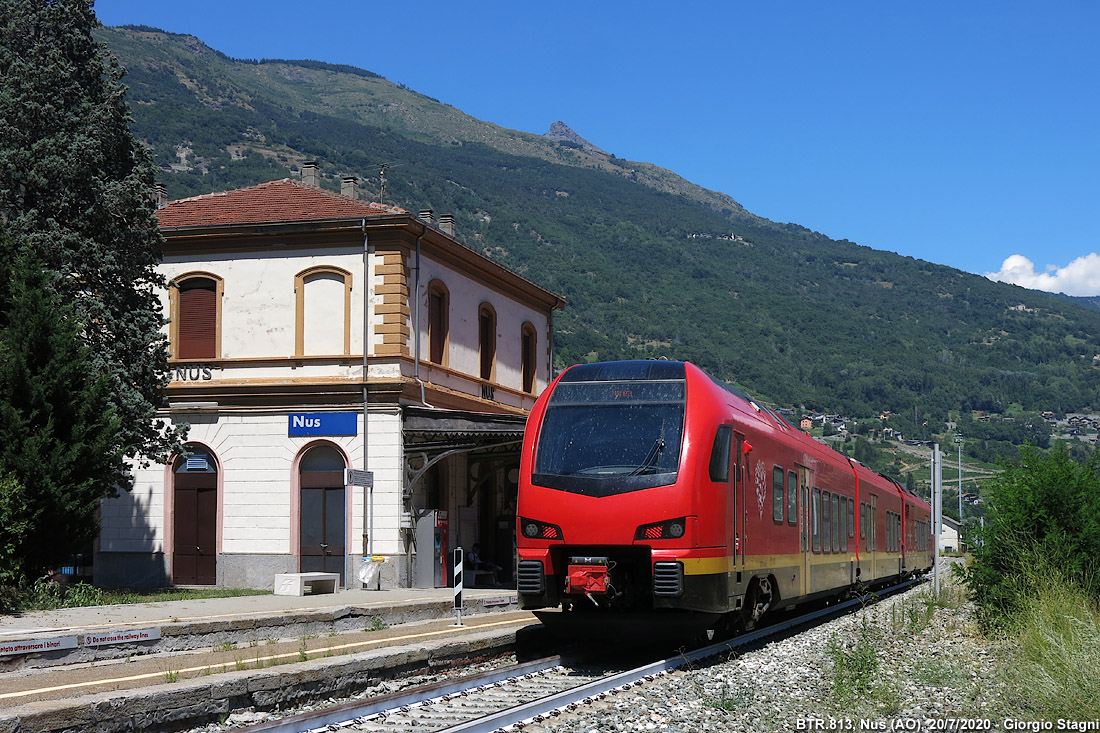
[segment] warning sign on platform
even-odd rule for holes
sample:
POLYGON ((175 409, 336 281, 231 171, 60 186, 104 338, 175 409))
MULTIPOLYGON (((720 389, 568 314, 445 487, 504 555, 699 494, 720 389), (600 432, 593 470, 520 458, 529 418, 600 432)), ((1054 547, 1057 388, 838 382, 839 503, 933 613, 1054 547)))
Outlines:
POLYGON ((374 482, 373 472, 357 469, 345 469, 345 484, 349 486, 357 486, 373 488, 374 482))
POLYGON ((83 646, 95 646, 156 640, 161 638, 161 631, 158 627, 149 629, 114 631, 98 634, 84 634, 83 646))
POLYGON ((0 642, 0 655, 27 654, 72 649, 77 648, 77 636, 64 637, 0 642))

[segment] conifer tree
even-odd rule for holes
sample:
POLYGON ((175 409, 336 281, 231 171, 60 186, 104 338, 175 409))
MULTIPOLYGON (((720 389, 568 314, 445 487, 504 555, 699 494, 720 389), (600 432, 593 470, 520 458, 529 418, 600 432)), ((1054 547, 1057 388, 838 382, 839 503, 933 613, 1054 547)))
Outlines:
MULTIPOLYGON (((110 401, 121 421, 122 438, 128 455, 160 458, 179 441, 176 430, 154 420, 168 377, 166 340, 160 331, 163 320, 156 290, 165 284, 155 268, 159 261, 161 240, 150 197, 154 172, 149 154, 131 134, 121 67, 90 34, 98 23, 88 0, 0 0, 0 219, 18 244, 32 247, 47 269, 58 275, 51 284, 66 302, 72 302, 83 325, 82 339, 90 348, 91 370, 109 378, 110 401)), ((112 480, 129 487, 129 473, 121 470, 112 480)))
POLYGON ((62 301, 50 283, 57 276, 45 270, 32 247, 17 247, 0 231, 0 375, 0 585, 11 585, 22 576, 35 577, 85 548, 98 532, 97 508, 101 499, 113 490, 112 478, 126 467, 118 417, 110 405, 109 378, 90 369, 90 348, 80 343, 83 326, 72 305, 62 301))

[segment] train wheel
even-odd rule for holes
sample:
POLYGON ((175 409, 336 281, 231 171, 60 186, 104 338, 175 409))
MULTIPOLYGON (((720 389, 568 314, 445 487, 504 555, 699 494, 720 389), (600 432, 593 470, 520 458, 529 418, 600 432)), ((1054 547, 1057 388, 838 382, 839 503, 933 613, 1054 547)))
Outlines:
POLYGON ((744 630, 749 631, 755 629, 759 622, 771 605, 772 601, 772 585, 768 576, 754 578, 746 595, 746 601, 742 608, 742 615, 741 619, 744 630))

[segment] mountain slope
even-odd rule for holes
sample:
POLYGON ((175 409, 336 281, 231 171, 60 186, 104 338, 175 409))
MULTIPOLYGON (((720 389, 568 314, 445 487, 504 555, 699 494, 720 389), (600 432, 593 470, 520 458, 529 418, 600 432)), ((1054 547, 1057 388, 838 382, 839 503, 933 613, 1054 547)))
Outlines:
POLYGON ((244 62, 227 58, 193 38, 143 29, 115 28, 100 33, 129 71, 130 98, 137 134, 153 148, 173 198, 294 175, 302 159, 318 158, 332 188, 343 174, 363 175, 365 195, 412 210, 428 207, 455 214, 460 238, 534 280, 567 296, 570 305, 557 317, 556 356, 561 365, 581 360, 657 356, 692 359, 715 374, 781 403, 873 415, 882 410, 937 417, 957 407, 998 411, 1015 402, 1029 409, 1100 409, 1100 311, 956 270, 828 238, 796 225, 775 223, 748 213, 728 196, 703 189, 657 166, 621 160, 568 136, 560 141, 487 124, 363 70, 314 62, 244 62))

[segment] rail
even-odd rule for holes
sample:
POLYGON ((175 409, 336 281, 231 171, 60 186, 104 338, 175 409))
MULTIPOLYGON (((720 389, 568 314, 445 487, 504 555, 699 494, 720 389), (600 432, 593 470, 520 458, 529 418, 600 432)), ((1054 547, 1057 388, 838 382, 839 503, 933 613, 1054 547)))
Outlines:
MULTIPOLYGON (((831 618, 839 616, 866 604, 868 598, 857 598, 789 619, 703 647, 622 672, 606 675, 516 704, 512 704, 517 694, 502 687, 523 680, 534 681, 535 685, 551 686, 543 676, 562 665, 561 657, 551 657, 380 697, 267 722, 239 730, 238 733, 320 733, 324 731, 353 730, 361 724, 374 725, 384 720, 387 727, 399 725, 393 718, 411 714, 421 729, 447 733, 492 733, 542 719, 559 711, 656 678, 675 669, 831 618), (500 687, 493 695, 497 703, 478 703, 476 695, 500 687), (427 711, 427 705, 457 701, 447 712, 427 711), (486 713, 484 707, 499 708, 486 713)), ((922 581, 910 580, 877 592, 874 597, 883 598, 904 591, 922 581)), ((567 675, 578 681, 577 675, 567 675)))

